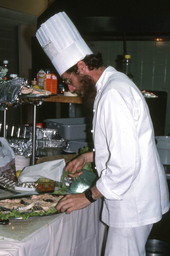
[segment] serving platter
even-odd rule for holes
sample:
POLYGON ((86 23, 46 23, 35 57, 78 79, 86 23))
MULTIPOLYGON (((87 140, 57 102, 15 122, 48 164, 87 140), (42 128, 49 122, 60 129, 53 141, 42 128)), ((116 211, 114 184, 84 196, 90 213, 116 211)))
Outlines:
POLYGON ((18 195, 15 197, 3 199, 0 200, 0 220, 3 225, 3 221, 6 220, 13 218, 26 219, 32 217, 48 216, 49 215, 57 214, 56 205, 57 205, 59 201, 63 196, 59 195, 55 195, 48 193, 44 193, 46 194, 28 195, 18 195))
POLYGON ((47 94, 43 94, 39 93, 41 94, 29 94, 25 95, 23 94, 18 97, 21 99, 30 99, 28 98, 34 99, 35 98, 36 99, 49 97, 51 95, 47 94))

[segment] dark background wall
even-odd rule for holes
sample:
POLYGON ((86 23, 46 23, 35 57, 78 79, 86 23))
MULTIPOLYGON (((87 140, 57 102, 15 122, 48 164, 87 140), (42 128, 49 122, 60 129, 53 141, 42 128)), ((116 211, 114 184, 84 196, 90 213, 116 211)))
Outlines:
MULTIPOLYGON (((122 55, 124 50, 124 42, 126 42, 127 50, 132 56, 132 71, 134 75, 134 80, 140 89, 144 89, 160 91, 165 91, 167 94, 167 102, 165 131, 166 135, 170 133, 170 101, 169 97, 170 89, 170 76, 168 71, 170 63, 169 41, 170 35, 169 33, 170 29, 170 2, 165 0, 161 1, 115 1, 111 0, 101 1, 85 1, 82 6, 81 1, 56 0, 51 4, 46 6, 43 12, 40 4, 41 14, 36 16, 34 14, 2 8, 0 8, 0 29, 2 36, 0 42, 0 61, 7 58, 8 59, 11 73, 17 73, 21 76, 27 77, 29 80, 33 79, 40 68, 53 68, 49 60, 44 53, 34 37, 36 26, 39 25, 52 15, 59 11, 66 11, 94 51, 100 50, 103 54, 105 64, 116 66, 117 64, 116 60, 118 56, 122 55), (158 37, 164 38, 162 45, 154 40, 158 37)), ((47 104, 40 107, 38 113, 39 121, 49 116, 54 117, 62 108, 56 104, 47 104)), ((22 111, 18 110, 17 115, 13 114, 13 110, 9 110, 12 114, 7 116, 10 122, 23 122, 31 120, 31 107, 25 107, 27 115, 23 115, 22 111)), ((36 9, 31 1, 32 9, 33 13, 36 9)), ((0 5, 6 3, 11 1, 1 1, 0 5)), ((62 114, 67 116, 67 111, 63 110, 62 114)), ((19 1, 15 1, 16 6, 19 1)), ((44 4, 45 0, 40 2, 44 4)), ((29 13, 31 9, 29 5, 29 13)))

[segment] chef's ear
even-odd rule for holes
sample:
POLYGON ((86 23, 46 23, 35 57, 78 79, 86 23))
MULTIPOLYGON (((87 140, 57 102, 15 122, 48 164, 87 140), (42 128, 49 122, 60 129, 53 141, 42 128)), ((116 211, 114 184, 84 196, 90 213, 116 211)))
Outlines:
POLYGON ((79 61, 77 64, 78 69, 78 73, 81 74, 85 74, 87 67, 87 66, 84 61, 79 61))

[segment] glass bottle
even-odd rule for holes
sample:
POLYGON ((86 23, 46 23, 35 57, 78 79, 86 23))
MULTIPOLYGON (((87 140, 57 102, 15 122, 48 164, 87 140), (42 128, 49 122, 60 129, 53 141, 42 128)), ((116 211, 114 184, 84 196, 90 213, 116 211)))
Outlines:
POLYGON ((8 60, 3 60, 3 67, 2 68, 4 73, 3 80, 6 80, 4 81, 8 80, 8 70, 9 72, 8 65, 8 60))
POLYGON ((37 85, 38 85, 40 89, 45 89, 45 84, 46 76, 46 72, 42 69, 40 69, 37 74, 37 85))
POLYGON ((125 54, 123 60, 123 72, 131 79, 133 79, 133 76, 131 72, 131 55, 127 54, 125 54))
POLYGON ((8 69, 8 60, 4 60, 3 62, 3 66, 8 69))

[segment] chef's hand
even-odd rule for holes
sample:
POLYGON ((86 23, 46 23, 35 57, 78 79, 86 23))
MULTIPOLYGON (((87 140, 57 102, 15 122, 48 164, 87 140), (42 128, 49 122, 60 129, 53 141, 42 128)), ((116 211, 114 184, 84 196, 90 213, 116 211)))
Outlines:
POLYGON ((60 212, 67 212, 65 213, 69 214, 73 211, 81 209, 86 207, 91 204, 89 200, 85 197, 84 193, 81 193, 81 194, 67 195, 59 201, 59 202, 56 207, 56 210, 60 212))
POLYGON ((72 177, 77 177, 81 175, 82 173, 81 171, 84 165, 89 162, 93 162, 93 152, 88 152, 83 154, 82 154, 77 157, 68 163, 65 169, 65 171, 69 171, 69 176, 72 177))

